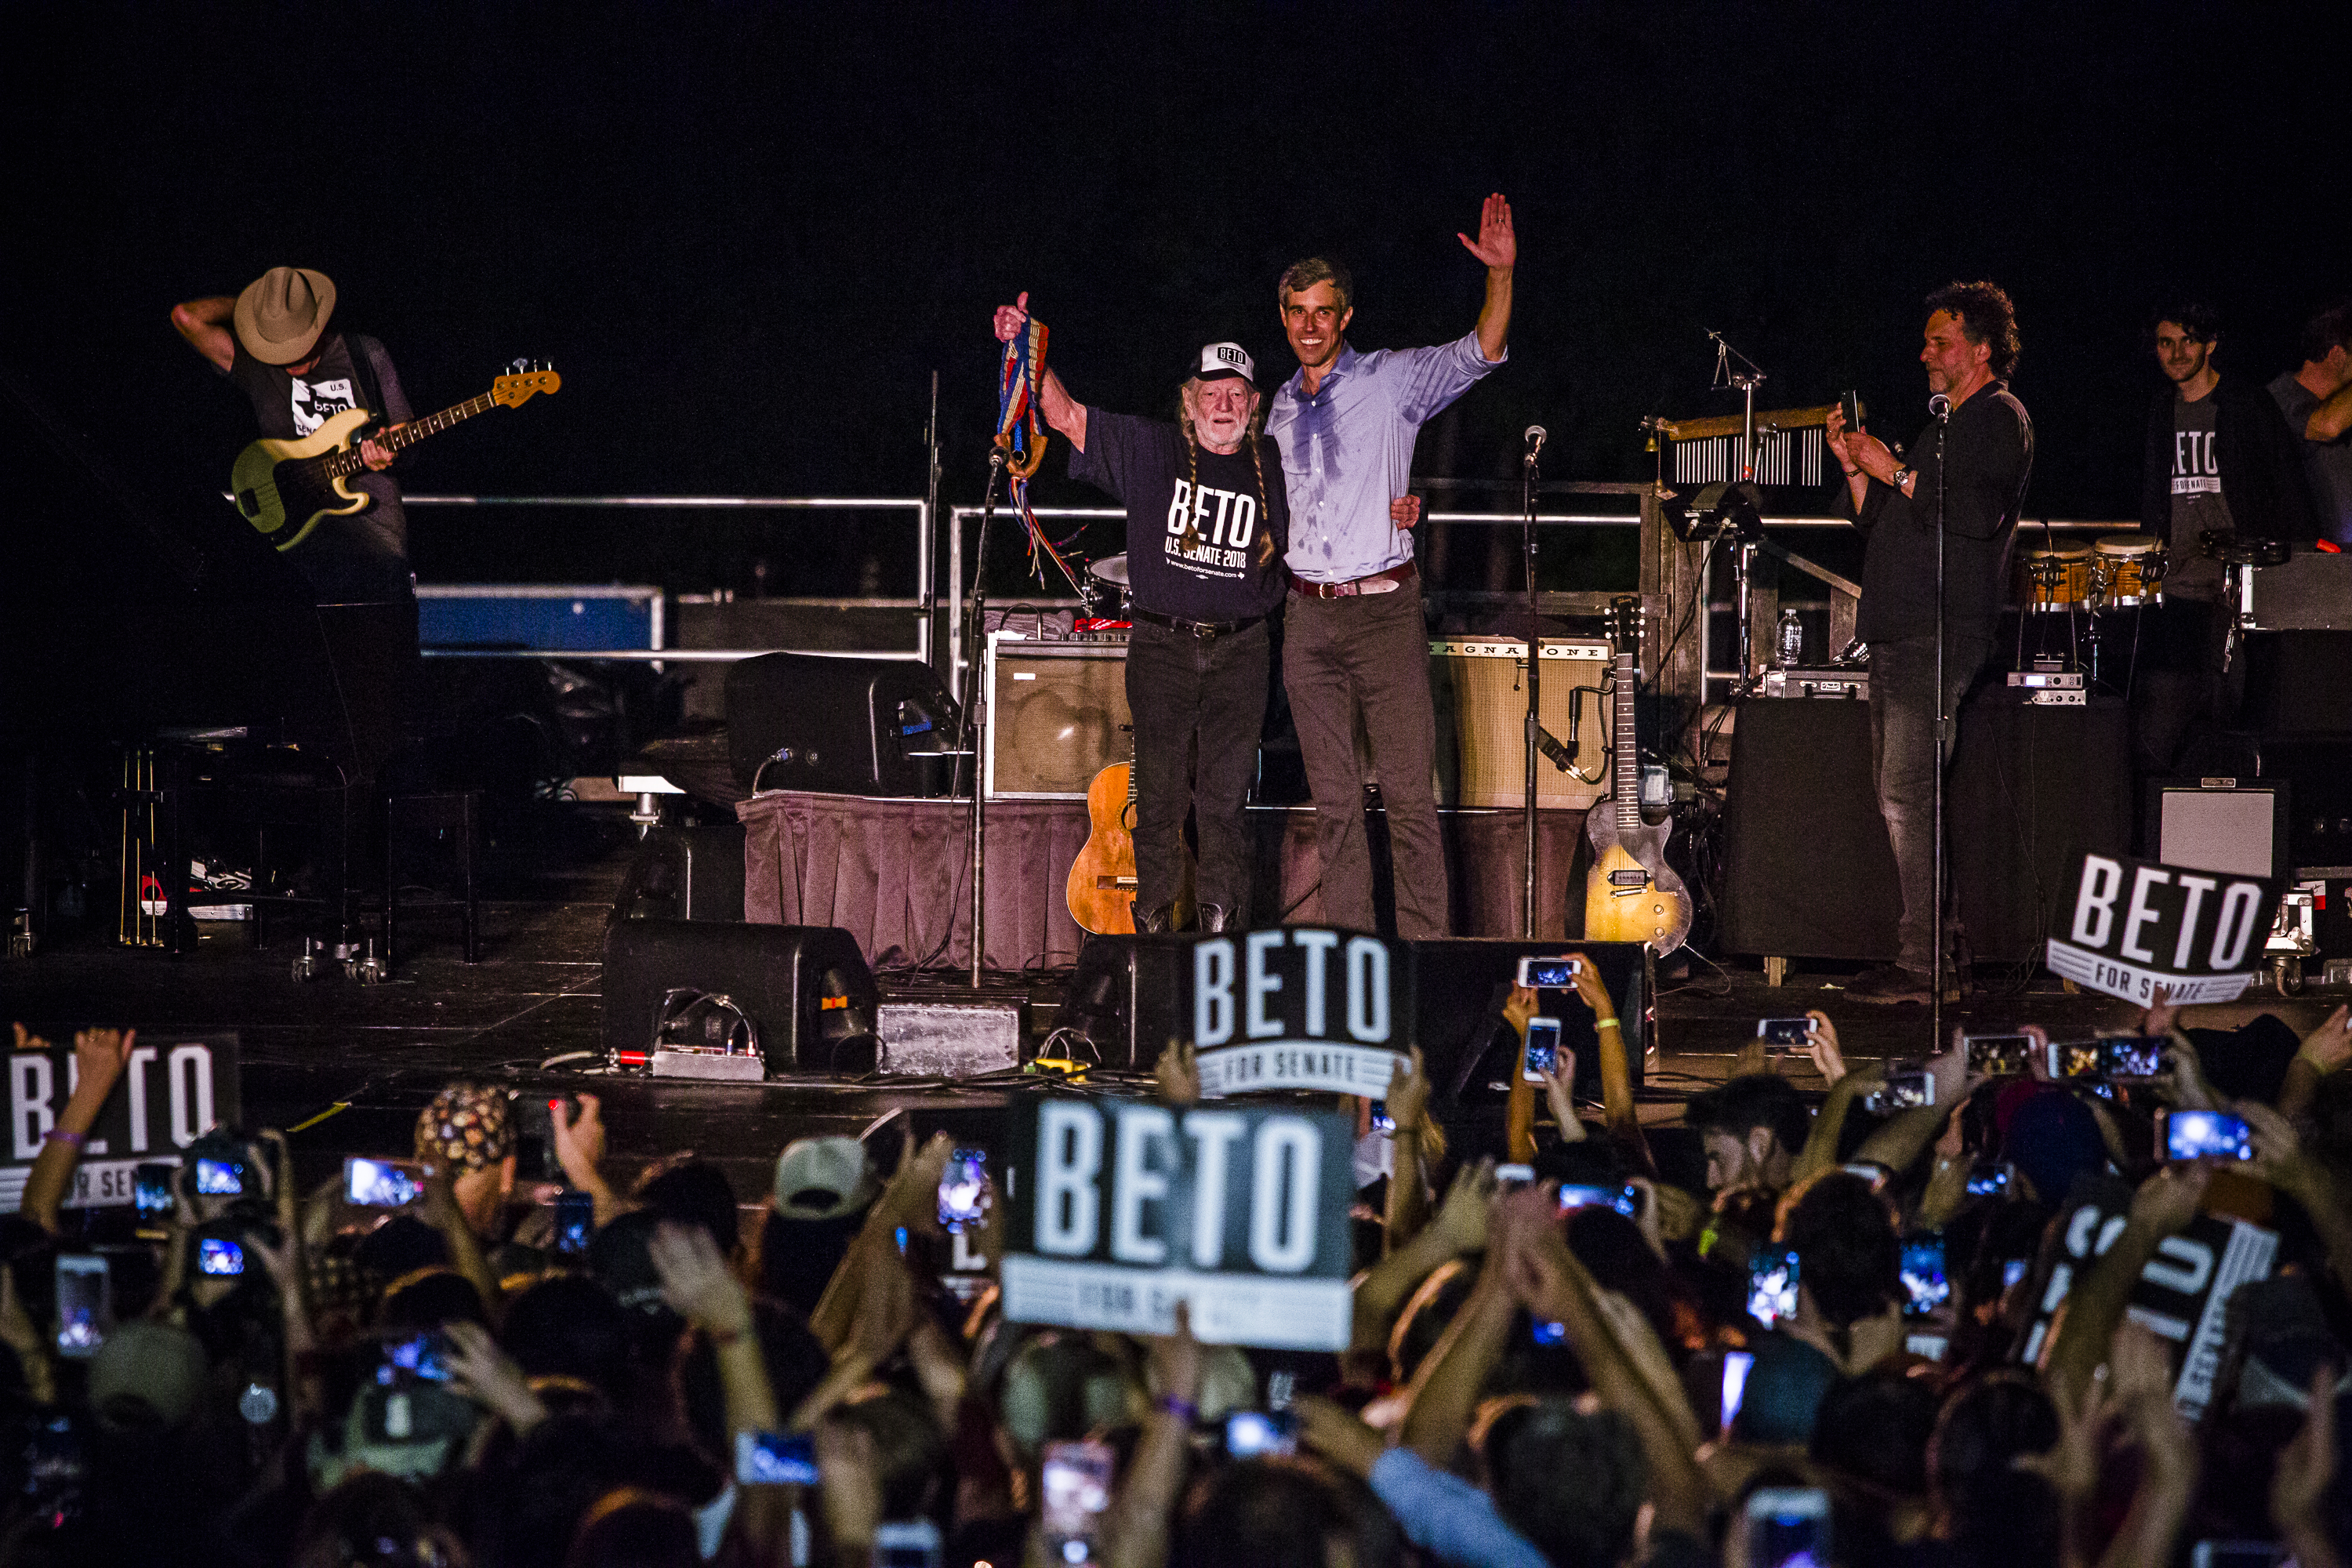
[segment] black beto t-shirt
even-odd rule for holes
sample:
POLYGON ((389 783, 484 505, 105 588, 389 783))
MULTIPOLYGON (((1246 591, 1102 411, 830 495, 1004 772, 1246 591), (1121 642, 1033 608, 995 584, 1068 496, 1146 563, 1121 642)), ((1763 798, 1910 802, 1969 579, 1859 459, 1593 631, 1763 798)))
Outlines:
POLYGON ((1282 562, 1287 547, 1287 512, 1280 450, 1272 437, 1258 436, 1256 461, 1247 441, 1234 454, 1220 455, 1198 447, 1197 464, 1178 425, 1088 408, 1086 448, 1072 455, 1069 474, 1105 491, 1127 508, 1128 563, 1134 606, 1165 616, 1202 622, 1228 622, 1265 616, 1279 605, 1286 585, 1282 562))
MULTIPOLYGON (((365 384, 353 365, 353 352, 364 353, 383 406, 375 410, 374 426, 405 422, 414 416, 389 357, 375 340, 336 332, 321 340, 318 361, 299 376, 254 359, 237 345, 227 378, 250 398, 262 437, 290 440, 312 435, 336 414, 368 404, 365 384)), ((347 481, 371 497, 370 505, 351 516, 323 518, 310 538, 289 552, 288 558, 309 576, 325 602, 378 602, 404 598, 409 591, 404 517, 399 483, 392 473, 362 469, 347 481)))

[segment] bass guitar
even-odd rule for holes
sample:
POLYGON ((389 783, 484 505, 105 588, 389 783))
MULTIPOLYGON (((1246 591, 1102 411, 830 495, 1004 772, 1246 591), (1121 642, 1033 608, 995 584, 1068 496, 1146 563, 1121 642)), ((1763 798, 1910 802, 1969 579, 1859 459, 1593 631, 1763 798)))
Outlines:
POLYGON ((1635 709, 1643 612, 1638 596, 1614 599, 1611 616, 1615 650, 1612 732, 1612 770, 1611 795, 1593 803, 1585 821, 1591 862, 1587 879, 1584 934, 1589 941, 1646 942, 1662 956, 1684 944, 1692 925, 1692 906, 1685 884, 1664 859, 1671 824, 1645 825, 1641 813, 1635 709))
MULTIPOLYGON (((367 505, 371 497, 347 481, 365 467, 358 443, 362 428, 377 416, 364 408, 337 412, 309 436, 292 440, 264 438, 248 445, 234 463, 229 493, 240 514, 281 552, 301 544, 324 516, 354 514, 367 505)), ((558 392, 562 378, 550 368, 499 375, 489 392, 375 437, 385 448, 395 452, 495 406, 515 406, 539 394, 558 392)))
POLYGON ((1133 765, 1133 738, 1129 731, 1129 762, 1111 764, 1099 771, 1088 787, 1089 836, 1073 863, 1066 886, 1066 900, 1073 921, 1093 935, 1130 934, 1136 931, 1133 907, 1138 887, 1133 837, 1137 796, 1133 765))

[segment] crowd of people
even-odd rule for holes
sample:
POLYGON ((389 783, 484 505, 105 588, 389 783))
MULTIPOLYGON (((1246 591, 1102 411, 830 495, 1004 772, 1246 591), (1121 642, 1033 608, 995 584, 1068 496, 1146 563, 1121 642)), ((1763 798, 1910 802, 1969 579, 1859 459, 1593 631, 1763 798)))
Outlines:
MULTIPOLYGON (((215 1129, 190 1147, 152 1213, 59 1206, 135 1037, 102 1029, 76 1037, 72 1087, 27 1180, 0 1269, 10 1503, 0 1563, 605 1564, 1100 1563, 1152 1568, 1727 1564, 2337 1563, 2352 1526, 2336 1450, 2352 1248, 2352 1017, 2341 1007, 2302 1039, 2272 1017, 2228 1033, 2190 1028, 2160 1001, 2142 1020, 2143 1071, 2076 1076, 2039 1028, 1919 1063, 1847 1067, 1827 1014, 1811 1013, 1784 1050, 1690 1098, 1679 1125, 1640 1122, 1620 1051, 1603 1050, 1598 1116, 1576 1100, 1573 1053, 1513 1077, 1502 1121, 1435 1104, 1418 1057, 1360 1117, 1352 1342, 1330 1353, 1199 1343, 1180 1309, 1169 1334, 1142 1338, 1006 1321, 993 1279, 1008 1197, 943 1134, 879 1151, 840 1136, 793 1141, 755 1206, 710 1162, 681 1156, 617 1180, 594 1095, 520 1099, 505 1085, 452 1083, 418 1115, 413 1148, 302 1193, 282 1134, 215 1129), (2231 1274, 2221 1344, 2186 1346, 2132 1300, 2145 1274, 2194 1295, 2176 1237, 2214 1219, 2276 1238, 2271 1267, 2231 1274), (2168 1159, 2159 1117, 2205 1110, 2243 1120, 2244 1158, 2168 1159)), ((1179 1105, 1198 1095, 1193 1055, 1180 1044, 1160 1058, 1156 1095, 1179 1105)), ((1522 1035, 1537 994, 1517 991, 1502 1015, 1522 1035)))

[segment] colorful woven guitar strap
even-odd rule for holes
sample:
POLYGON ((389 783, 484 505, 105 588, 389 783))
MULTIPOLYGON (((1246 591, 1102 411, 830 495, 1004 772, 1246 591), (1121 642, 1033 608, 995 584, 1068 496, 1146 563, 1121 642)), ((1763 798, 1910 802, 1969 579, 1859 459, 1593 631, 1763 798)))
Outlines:
POLYGON ((1027 484, 1041 466, 1047 443, 1039 417, 1040 388, 1046 359, 1047 328, 1033 317, 1025 317, 1023 333, 1004 343, 1001 364, 999 416, 994 444, 1005 453, 1012 499, 1028 536, 1031 574, 1043 584, 1045 559, 1063 565, 1060 549, 1076 541, 1076 533, 1058 544, 1047 537, 1033 511, 1027 484))

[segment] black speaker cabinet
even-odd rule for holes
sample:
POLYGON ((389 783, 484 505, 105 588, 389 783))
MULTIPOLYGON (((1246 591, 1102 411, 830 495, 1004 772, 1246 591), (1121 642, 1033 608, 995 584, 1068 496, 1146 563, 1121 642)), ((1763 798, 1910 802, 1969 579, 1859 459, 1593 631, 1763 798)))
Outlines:
POLYGON ((665 994, 675 987, 729 995, 759 1026, 768 1073, 856 1077, 875 1069, 877 988, 854 936, 840 928, 691 921, 622 920, 607 926, 603 991, 605 1038, 610 1049, 646 1049, 665 994))
POLYGON ((641 903, 650 918, 710 921, 740 921, 744 918, 745 830, 740 823, 694 826, 655 824, 646 830, 625 874, 614 918, 625 920, 636 913, 641 903))
POLYGON ((1123 633, 1096 638, 1031 639, 1000 631, 990 634, 982 669, 989 703, 984 784, 991 799, 1084 799, 1091 781, 1103 767, 1131 758, 1123 633))
POLYGON ((1063 993, 1056 1018, 1057 1028, 1072 1028, 1093 1047, 1106 1069, 1150 1071, 1171 1036, 1189 1037, 1191 1030, 1191 937, 1186 935, 1087 935, 1063 993))
POLYGON ((725 681, 730 759, 738 782, 748 786, 872 795, 916 795, 922 793, 918 769, 909 753, 946 750, 955 725, 955 706, 932 668, 919 662, 775 653, 733 664, 725 681))
MULTIPOLYGON (((1594 964, 1615 1004, 1633 1082, 1637 1088, 1644 1081, 1644 1058, 1652 1042, 1645 1009, 1654 993, 1654 956, 1646 944, 1563 940, 1450 939, 1413 941, 1417 1043, 1436 1094, 1452 1102, 1482 1092, 1489 1081, 1507 1081, 1519 1067, 1511 1033, 1501 1016, 1522 957, 1582 953, 1594 964)), ((1561 1045, 1576 1053, 1576 1091, 1580 1100, 1600 1099, 1598 1037, 1592 1015, 1572 994, 1546 992, 1538 994, 1545 1013, 1562 1021, 1561 1045)))

